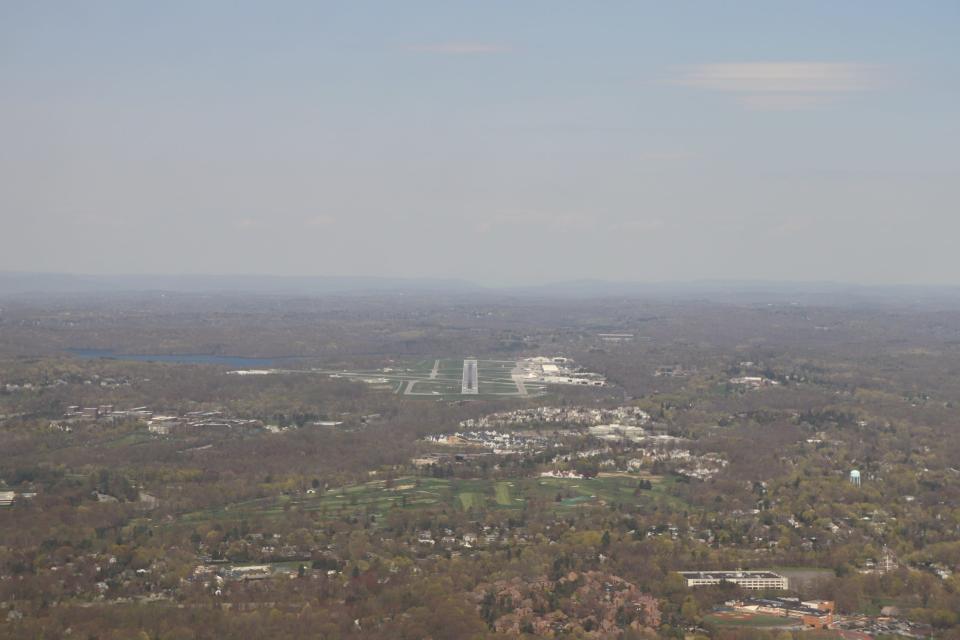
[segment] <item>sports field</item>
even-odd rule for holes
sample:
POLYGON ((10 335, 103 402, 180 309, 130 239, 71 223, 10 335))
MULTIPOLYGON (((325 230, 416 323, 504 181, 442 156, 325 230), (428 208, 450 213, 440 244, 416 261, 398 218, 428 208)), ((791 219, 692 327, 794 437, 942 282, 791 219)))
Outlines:
POLYGON ((780 616, 734 612, 718 612, 704 617, 704 622, 722 627, 740 627, 759 628, 782 627, 794 627, 800 624, 799 619, 780 616))

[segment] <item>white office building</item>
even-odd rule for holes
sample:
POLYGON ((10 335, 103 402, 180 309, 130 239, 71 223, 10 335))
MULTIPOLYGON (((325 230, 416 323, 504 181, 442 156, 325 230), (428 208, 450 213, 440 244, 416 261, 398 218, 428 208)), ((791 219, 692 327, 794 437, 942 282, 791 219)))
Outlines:
POLYGON ((785 576, 769 571, 688 571, 679 573, 686 581, 688 587, 716 585, 723 583, 732 583, 744 589, 755 590, 788 590, 788 580, 785 576))

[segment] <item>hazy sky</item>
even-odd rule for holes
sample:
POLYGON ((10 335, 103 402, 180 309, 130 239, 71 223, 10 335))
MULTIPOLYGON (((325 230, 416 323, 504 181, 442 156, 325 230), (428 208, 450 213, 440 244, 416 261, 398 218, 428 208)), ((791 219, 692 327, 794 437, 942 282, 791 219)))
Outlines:
POLYGON ((870 283, 960 283, 960 1, 670 2, 544 0, 265 2, 48 2, 0 1, 0 270, 106 273, 243 273, 462 277, 489 284, 592 278, 653 281, 708 278, 823 279, 870 283))

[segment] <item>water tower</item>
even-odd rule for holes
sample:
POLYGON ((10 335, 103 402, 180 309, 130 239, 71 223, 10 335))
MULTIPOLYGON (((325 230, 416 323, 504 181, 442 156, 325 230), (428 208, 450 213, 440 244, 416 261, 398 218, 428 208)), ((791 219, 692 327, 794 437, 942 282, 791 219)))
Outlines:
POLYGON ((861 478, 859 470, 854 469, 850 471, 849 478, 850 483, 858 487, 861 485, 861 478))

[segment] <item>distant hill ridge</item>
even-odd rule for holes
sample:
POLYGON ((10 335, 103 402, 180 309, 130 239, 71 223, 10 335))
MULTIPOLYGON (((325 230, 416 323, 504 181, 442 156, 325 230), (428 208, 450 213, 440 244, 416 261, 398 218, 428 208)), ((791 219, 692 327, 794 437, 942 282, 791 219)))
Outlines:
POLYGON ((0 296, 158 292, 183 293, 241 293, 305 295, 418 293, 429 294, 492 295, 514 297, 566 298, 639 297, 717 301, 748 304, 758 303, 826 305, 887 304, 960 308, 960 286, 908 285, 867 285, 831 282, 807 282, 715 280, 648 282, 589 279, 531 285, 485 286, 464 279, 351 276, 203 275, 123 275, 102 275, 0 271, 0 296))
POLYGON ((79 274, 0 272, 0 295, 58 293, 95 293, 161 291, 188 293, 215 292, 239 292, 309 294, 326 294, 351 292, 440 291, 467 291, 481 289, 478 285, 463 280, 451 279, 370 277, 239 275, 93 275, 79 274))

